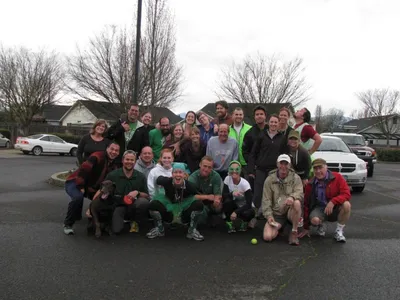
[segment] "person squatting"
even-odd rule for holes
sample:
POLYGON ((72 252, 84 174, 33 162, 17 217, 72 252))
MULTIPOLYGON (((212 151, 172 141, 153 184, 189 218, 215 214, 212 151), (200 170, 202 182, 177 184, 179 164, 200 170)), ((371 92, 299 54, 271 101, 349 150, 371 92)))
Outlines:
POLYGON ((299 245, 299 238, 310 235, 312 228, 315 235, 325 236, 328 222, 337 222, 333 237, 336 241, 345 243, 344 228, 350 216, 351 208, 350 201, 351 195, 349 187, 340 173, 330 171, 325 160, 318 158, 311 157, 323 140, 309 123, 312 114, 305 108, 298 110, 293 116, 295 123, 292 128, 289 124, 291 111, 283 106, 277 116, 273 114, 268 117, 264 106, 256 106, 253 112, 254 125, 244 123, 244 111, 238 107, 229 115, 227 102, 218 100, 215 104, 217 118, 210 120, 205 113, 189 111, 182 124, 171 126, 168 117, 162 117, 155 127, 151 125, 153 115, 149 111, 139 114, 139 106, 133 105, 108 129, 103 119, 94 124, 90 134, 83 137, 80 143, 79 167, 66 179, 65 189, 70 199, 64 223, 64 234, 74 235, 74 224, 82 219, 84 197, 92 200, 85 214, 88 220, 88 230, 93 230, 96 237, 101 237, 105 232, 110 235, 122 233, 128 222, 130 232, 138 232, 149 220, 154 224, 145 236, 150 239, 167 236, 166 224, 172 227, 182 225, 187 228, 186 238, 201 242, 205 239, 198 229, 200 225, 207 224, 214 228, 217 223, 223 223, 228 233, 243 232, 256 227, 258 222, 263 228, 262 236, 264 241, 271 242, 279 235, 285 235, 284 228, 289 228, 288 239, 289 245, 299 245))

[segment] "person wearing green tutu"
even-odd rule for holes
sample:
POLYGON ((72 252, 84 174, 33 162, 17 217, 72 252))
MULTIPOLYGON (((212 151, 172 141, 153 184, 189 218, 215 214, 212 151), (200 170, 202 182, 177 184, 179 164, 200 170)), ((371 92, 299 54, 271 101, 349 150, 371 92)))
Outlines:
POLYGON ((204 238, 197 229, 197 227, 203 212, 204 206, 201 200, 196 200, 195 197, 197 191, 193 184, 187 180, 188 169, 185 163, 173 163, 172 177, 159 176, 156 180, 156 183, 164 188, 164 193, 157 193, 153 198, 149 206, 149 212, 154 222, 155 227, 146 234, 149 239, 165 236, 165 232, 163 222, 170 223, 180 223, 189 225, 188 231, 186 237, 198 241, 204 240, 204 238))

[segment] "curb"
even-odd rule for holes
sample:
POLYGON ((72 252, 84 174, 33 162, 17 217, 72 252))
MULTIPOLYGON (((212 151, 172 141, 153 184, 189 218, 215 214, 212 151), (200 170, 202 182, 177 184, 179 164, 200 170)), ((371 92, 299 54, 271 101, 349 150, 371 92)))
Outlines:
POLYGON ((48 183, 52 185, 60 187, 64 187, 65 184, 65 180, 63 179, 58 178, 59 175, 66 174, 70 173, 70 171, 62 171, 64 172, 59 172, 52 175, 51 176, 48 180, 48 183))

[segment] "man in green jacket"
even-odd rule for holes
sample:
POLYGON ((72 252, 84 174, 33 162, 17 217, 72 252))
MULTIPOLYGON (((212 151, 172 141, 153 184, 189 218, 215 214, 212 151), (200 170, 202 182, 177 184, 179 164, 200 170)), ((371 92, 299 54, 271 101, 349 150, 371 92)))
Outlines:
POLYGON ((239 161, 242 165, 242 169, 247 169, 243 166, 246 166, 247 164, 244 158, 242 151, 242 147, 245 134, 253 127, 243 122, 244 118, 244 113, 242 109, 243 108, 236 108, 233 113, 233 123, 230 127, 229 136, 233 138, 238 142, 239 146, 239 161))
POLYGON ((165 143, 167 137, 170 133, 170 121, 168 117, 162 117, 159 122, 160 126, 160 129, 156 128, 150 131, 149 134, 149 144, 153 151, 154 157, 154 161, 156 161, 157 162, 160 156, 160 153, 165 143))

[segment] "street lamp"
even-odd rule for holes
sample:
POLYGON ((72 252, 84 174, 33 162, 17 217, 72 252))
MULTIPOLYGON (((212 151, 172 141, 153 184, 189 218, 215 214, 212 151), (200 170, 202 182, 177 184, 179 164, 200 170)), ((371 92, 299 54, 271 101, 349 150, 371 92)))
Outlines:
POLYGON ((136 41, 136 45, 135 70, 134 91, 133 96, 133 104, 138 104, 139 81, 140 63, 140 50, 141 30, 141 24, 142 4, 142 0, 138 0, 137 21, 136 41))

